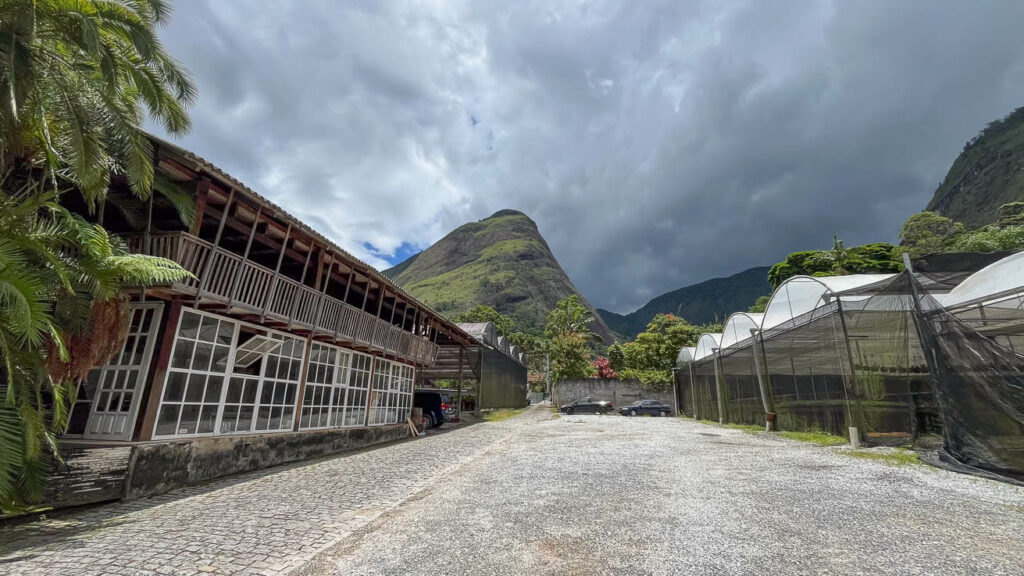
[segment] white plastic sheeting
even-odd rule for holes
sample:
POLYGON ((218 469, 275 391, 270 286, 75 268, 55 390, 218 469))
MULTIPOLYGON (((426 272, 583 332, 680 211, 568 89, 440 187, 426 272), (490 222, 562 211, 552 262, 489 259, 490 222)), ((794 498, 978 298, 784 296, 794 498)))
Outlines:
POLYGON ((950 310, 980 302, 990 298, 994 299, 1016 293, 1024 293, 1024 252, 1019 252, 997 261, 971 275, 947 294, 938 298, 941 304, 946 308, 950 310))
POLYGON ((700 336, 693 355, 693 361, 697 361, 713 355, 720 346, 722 335, 721 333, 705 333, 700 336))
POLYGON ((731 315, 727 320, 723 328, 722 338, 719 346, 724 349, 745 341, 751 338, 751 329, 759 331, 764 314, 760 313, 756 313, 739 312, 731 315))
POLYGON ((776 290, 768 304, 761 322, 761 330, 777 326, 826 304, 833 294, 852 289, 895 277, 895 274, 861 274, 855 275, 822 277, 796 276, 787 280, 776 290))
POLYGON ((682 347, 677 357, 676 364, 681 367, 692 362, 694 358, 696 350, 696 347, 682 347))

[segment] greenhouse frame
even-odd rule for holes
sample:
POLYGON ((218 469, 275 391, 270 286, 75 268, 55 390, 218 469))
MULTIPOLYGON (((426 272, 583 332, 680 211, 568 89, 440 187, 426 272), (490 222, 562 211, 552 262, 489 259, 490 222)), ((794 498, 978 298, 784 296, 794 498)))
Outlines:
POLYGON ((675 371, 680 413, 706 420, 765 426, 769 429, 822 431, 851 438, 852 444, 942 446, 943 457, 955 463, 1016 477, 1024 476, 1024 278, 1024 253, 1011 255, 939 255, 911 263, 910 272, 822 277, 794 276, 778 286, 762 314, 741 312, 728 316, 721 333, 702 334, 694 347, 680 350, 675 371))

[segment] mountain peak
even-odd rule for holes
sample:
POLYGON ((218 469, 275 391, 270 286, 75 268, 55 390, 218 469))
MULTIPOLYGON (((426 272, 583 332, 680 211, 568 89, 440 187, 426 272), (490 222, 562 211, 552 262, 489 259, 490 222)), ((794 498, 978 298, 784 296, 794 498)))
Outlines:
MULTIPOLYGON (((463 224, 425 250, 384 272, 411 294, 427 303, 440 313, 452 318, 478 304, 490 305, 500 312, 513 318, 522 330, 542 331, 548 313, 561 299, 579 293, 555 258, 534 222, 525 213, 505 208, 480 221, 463 224)), ((592 330, 609 343, 613 338, 611 331, 585 299, 580 297, 596 316, 592 330)))

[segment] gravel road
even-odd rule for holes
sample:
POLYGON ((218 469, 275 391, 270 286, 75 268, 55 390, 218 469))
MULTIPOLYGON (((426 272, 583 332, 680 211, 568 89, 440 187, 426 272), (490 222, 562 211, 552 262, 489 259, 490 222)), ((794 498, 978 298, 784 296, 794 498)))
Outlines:
POLYGON ((874 574, 1024 574, 1024 489, 922 466, 899 466, 853 458, 833 449, 670 418, 628 418, 616 416, 563 416, 557 419, 539 407, 511 420, 479 426, 505 428, 514 432, 405 502, 325 551, 298 574, 874 574))

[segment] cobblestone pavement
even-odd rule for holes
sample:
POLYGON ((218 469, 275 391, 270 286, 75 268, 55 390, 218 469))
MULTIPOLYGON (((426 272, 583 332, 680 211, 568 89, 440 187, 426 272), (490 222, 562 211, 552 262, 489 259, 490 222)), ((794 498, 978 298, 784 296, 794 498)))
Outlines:
POLYGON ((98 575, 207 574, 280 575, 294 570, 328 547, 429 486, 444 483, 454 470, 491 448, 508 440, 515 431, 548 414, 536 411, 509 421, 473 425, 422 438, 304 464, 281 467, 238 476, 148 499, 53 514, 46 520, 0 528, 0 575, 98 575))
POLYGON ((444 574, 762 574, 1024 574, 1024 489, 920 466, 897 467, 853 458, 836 450, 675 419, 578 416, 557 418, 536 408, 512 420, 471 426, 430 437, 312 463, 248 475, 148 500, 67 513, 0 532, 0 574, 195 574, 210 573, 319 575, 439 573, 444 574))

